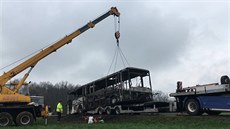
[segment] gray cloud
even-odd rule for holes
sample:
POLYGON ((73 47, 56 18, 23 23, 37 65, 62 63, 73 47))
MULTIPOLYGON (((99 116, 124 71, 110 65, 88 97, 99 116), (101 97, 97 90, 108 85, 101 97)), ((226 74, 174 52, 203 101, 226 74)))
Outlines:
MULTIPOLYGON (((226 3, 206 2, 156 2, 152 1, 146 2, 107 2, 103 1, 93 2, 76 2, 72 1, 64 2, 45 1, 41 2, 8 2, 4 1, 1 17, 2 33, 1 53, 1 66, 4 66, 33 52, 61 38, 80 27, 84 25, 106 11, 112 6, 117 6, 121 14, 121 30, 120 46, 129 62, 131 66, 145 68, 150 70, 152 74, 152 80, 155 88, 167 92, 174 92, 176 80, 181 80, 185 81, 185 85, 192 85, 196 83, 207 83, 217 81, 222 74, 228 74, 228 43, 227 16, 228 16, 226 3)), ((72 41, 72 43, 63 47, 55 53, 40 61, 31 74, 28 80, 37 81, 50 81, 54 83, 62 81, 69 81, 70 83, 81 84, 97 79, 106 75, 113 57, 116 44, 114 36, 114 21, 113 17, 109 17, 97 25, 92 29, 87 31, 72 41)), ((124 67, 119 59, 117 70, 124 67)), ((5 69, 0 72, 6 71, 5 69)))

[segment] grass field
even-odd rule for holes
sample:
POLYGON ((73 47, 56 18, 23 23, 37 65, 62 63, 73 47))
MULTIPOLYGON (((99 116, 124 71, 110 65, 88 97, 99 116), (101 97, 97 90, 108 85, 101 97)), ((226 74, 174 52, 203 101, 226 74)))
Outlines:
POLYGON ((129 115, 123 115, 125 116, 113 117, 105 118, 105 123, 101 123, 93 124, 90 125, 83 121, 79 121, 79 118, 73 118, 75 117, 67 118, 63 118, 61 122, 58 123, 55 118, 49 118, 49 122, 48 125, 44 125, 42 120, 39 120, 32 125, 28 126, 16 126, 6 127, 4 128, 15 129, 125 129, 178 129, 230 129, 230 116, 164 116, 144 115, 133 115, 127 116, 129 115))

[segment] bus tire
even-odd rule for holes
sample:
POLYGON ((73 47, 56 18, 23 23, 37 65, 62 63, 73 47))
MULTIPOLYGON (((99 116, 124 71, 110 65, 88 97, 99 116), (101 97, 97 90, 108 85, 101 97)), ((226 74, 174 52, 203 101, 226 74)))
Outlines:
POLYGON ((118 102, 118 98, 114 96, 112 97, 111 98, 111 104, 114 105, 118 102))
POLYGON ((80 114, 84 113, 83 112, 83 109, 81 105, 78 107, 77 113, 80 114))

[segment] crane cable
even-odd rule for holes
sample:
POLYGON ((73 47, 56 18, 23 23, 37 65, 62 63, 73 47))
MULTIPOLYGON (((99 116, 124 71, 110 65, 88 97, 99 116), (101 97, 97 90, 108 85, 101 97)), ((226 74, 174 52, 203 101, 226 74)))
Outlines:
POLYGON ((117 64, 118 56, 119 55, 121 59, 123 66, 126 67, 126 63, 129 67, 131 65, 129 64, 127 59, 121 49, 119 44, 120 32, 120 17, 114 17, 115 33, 116 43, 116 47, 114 55, 108 71, 107 74, 108 75, 114 63, 113 73, 114 72, 115 72, 117 64))

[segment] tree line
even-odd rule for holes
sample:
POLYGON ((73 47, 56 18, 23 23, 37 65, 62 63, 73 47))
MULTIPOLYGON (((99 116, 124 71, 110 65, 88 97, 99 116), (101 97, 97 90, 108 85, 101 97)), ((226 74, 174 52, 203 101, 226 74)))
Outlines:
POLYGON ((34 82, 29 85, 29 88, 30 96, 44 96, 44 104, 50 106, 51 111, 54 112, 55 112, 57 103, 60 101, 62 101, 63 109, 64 109, 64 113, 66 113, 67 98, 67 94, 71 91, 80 86, 81 85, 74 85, 69 83, 65 81, 60 82, 55 84, 50 83, 52 82, 42 82, 38 83, 34 82))

